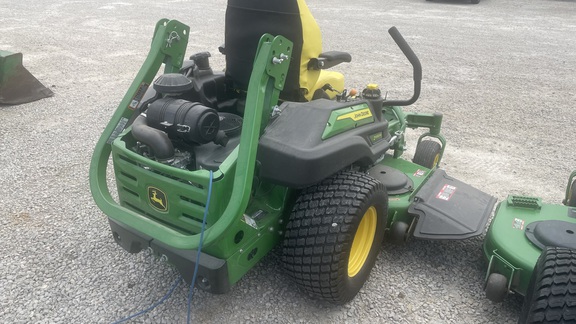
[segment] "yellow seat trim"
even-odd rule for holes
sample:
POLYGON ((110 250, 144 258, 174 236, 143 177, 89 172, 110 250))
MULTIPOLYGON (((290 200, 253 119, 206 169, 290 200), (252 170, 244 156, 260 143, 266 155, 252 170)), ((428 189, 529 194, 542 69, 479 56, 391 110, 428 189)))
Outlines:
MULTIPOLYGON (((308 62, 313 58, 318 58, 322 51, 322 37, 320 29, 317 23, 304 0, 297 0, 301 19, 303 38, 302 51, 300 59, 300 67, 299 84, 300 88, 304 90, 304 96, 308 101, 311 100, 313 95, 316 90, 321 88, 326 84, 330 84, 335 90, 342 91, 344 88, 344 78, 342 74, 336 72, 317 70, 308 70, 308 62)), ((328 90, 327 93, 331 98, 335 97, 336 93, 328 90)))

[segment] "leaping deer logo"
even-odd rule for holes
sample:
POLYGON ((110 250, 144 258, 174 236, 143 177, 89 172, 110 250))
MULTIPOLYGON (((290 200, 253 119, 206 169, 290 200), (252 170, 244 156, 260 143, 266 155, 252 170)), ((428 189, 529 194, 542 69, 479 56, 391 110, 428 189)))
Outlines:
POLYGON ((165 211, 168 209, 167 206, 167 201, 165 193, 160 190, 160 189, 153 187, 149 187, 148 190, 148 195, 151 206, 161 211, 165 211))

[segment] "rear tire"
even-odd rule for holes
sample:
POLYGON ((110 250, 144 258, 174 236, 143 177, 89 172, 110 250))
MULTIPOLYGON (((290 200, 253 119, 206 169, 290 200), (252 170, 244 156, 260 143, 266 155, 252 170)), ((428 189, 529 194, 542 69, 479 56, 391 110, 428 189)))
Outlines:
POLYGON ((474 4, 479 4, 480 0, 471 0, 471 3, 474 4))
POLYGON ((555 247, 548 247, 542 253, 539 258, 533 271, 518 324, 530 323, 576 323, 576 251, 565 248, 555 247))
POLYGON ((344 171, 324 180, 320 183, 304 189, 297 200, 288 221, 282 246, 282 263, 287 273, 303 291, 314 297, 336 304, 344 304, 353 299, 367 279, 378 255, 383 239, 387 215, 387 193, 382 183, 360 172, 344 171))
POLYGON ((442 147, 439 143, 431 140, 423 140, 418 143, 416 148, 414 156, 412 161, 417 164, 427 168, 431 169, 438 166, 439 161, 442 147))

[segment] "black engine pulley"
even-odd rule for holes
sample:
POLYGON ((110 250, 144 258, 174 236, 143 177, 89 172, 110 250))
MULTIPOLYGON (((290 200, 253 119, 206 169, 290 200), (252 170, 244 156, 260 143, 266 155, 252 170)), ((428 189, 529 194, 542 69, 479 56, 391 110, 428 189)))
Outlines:
POLYGON ((164 131, 173 139, 181 139, 189 143, 196 144, 205 144, 213 141, 217 144, 226 145, 227 139, 223 132, 219 132, 220 122, 217 111, 201 104, 180 99, 168 98, 163 98, 155 101, 150 104, 147 111, 147 122, 148 126, 164 131))

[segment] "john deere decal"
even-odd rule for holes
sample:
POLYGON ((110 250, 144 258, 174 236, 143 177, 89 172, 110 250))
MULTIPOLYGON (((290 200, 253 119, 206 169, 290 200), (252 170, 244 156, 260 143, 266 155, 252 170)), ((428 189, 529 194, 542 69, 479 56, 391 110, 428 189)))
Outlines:
POLYGON ((166 196, 166 194, 161 190, 155 187, 148 187, 148 197, 150 205, 154 208, 162 212, 166 212, 168 209, 168 202, 166 196))

